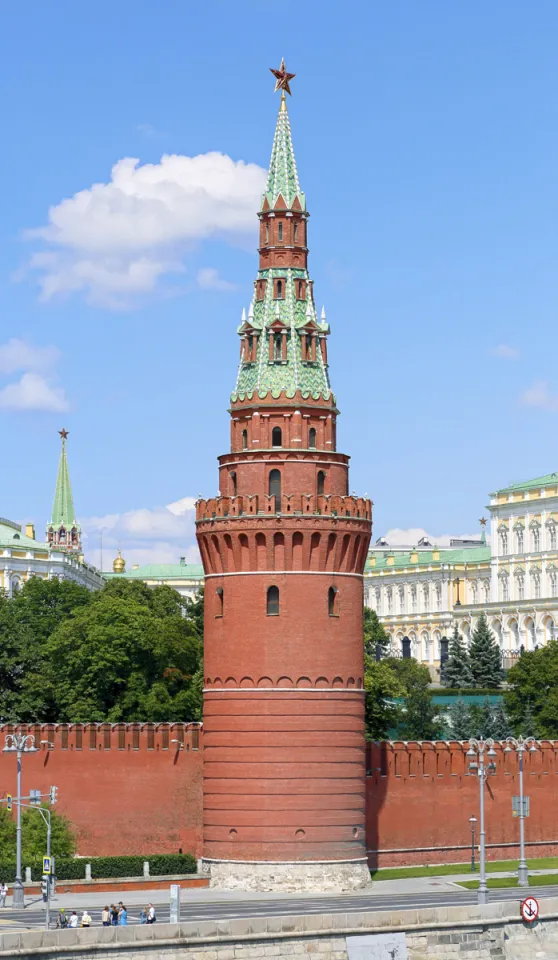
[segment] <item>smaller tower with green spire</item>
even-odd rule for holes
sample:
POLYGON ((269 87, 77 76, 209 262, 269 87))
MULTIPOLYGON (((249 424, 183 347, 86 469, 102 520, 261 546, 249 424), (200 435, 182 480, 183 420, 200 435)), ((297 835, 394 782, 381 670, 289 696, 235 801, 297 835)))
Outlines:
POLYGON ((72 553, 81 553, 81 529, 76 520, 71 486, 66 451, 66 441, 69 434, 67 430, 63 429, 59 431, 62 443, 51 519, 47 527, 47 540, 50 546, 68 551, 72 553))

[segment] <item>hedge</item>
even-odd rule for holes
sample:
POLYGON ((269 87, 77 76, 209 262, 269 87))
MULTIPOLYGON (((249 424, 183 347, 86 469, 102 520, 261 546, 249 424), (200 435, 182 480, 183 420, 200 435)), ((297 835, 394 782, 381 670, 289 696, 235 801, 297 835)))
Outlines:
POLYGON ((483 696, 491 696, 495 695, 502 696, 505 690, 501 688, 459 688, 431 687, 430 691, 433 696, 452 696, 459 697, 476 695, 483 696))
MULTIPOLYGON (((143 877, 143 862, 149 860, 150 876, 189 874, 196 873, 197 865, 195 857, 190 854, 165 854, 149 855, 139 856, 103 857, 56 859, 56 876, 59 881, 85 879, 85 864, 90 862, 92 878, 97 879, 131 877, 143 877)), ((15 861, 0 861, 0 881, 14 882, 16 871, 15 861)), ((42 876, 42 860, 29 864, 23 864, 31 867, 32 881, 39 881, 42 876)))

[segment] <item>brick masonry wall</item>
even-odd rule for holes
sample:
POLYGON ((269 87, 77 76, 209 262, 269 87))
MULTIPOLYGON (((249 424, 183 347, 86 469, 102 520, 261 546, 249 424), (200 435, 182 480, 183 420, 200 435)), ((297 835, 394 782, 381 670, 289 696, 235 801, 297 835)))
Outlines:
MULTIPOLYGON (((52 784, 59 786, 59 801, 56 809, 69 817, 77 832, 79 854, 85 856, 130 855, 187 852, 201 854, 202 820, 202 768, 201 733, 197 725, 175 724, 85 725, 41 725, 17 728, 35 734, 37 744, 46 739, 54 744, 53 750, 42 745, 38 753, 24 755, 22 767, 23 794, 27 795, 32 788, 47 792, 52 784)), ((0 793, 16 793, 16 756, 0 753, 0 793)), ((4 735, 13 731, 13 726, 0 726, 0 744, 4 743, 4 735)))

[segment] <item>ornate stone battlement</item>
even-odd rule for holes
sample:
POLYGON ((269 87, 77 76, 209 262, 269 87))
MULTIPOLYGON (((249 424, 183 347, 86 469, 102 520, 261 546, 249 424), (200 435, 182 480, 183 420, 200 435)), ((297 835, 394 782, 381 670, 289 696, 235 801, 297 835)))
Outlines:
POLYGON ((196 503, 196 522, 212 520, 219 518, 264 515, 312 515, 372 520, 372 502, 364 497, 302 494, 283 495, 279 498, 272 495, 253 494, 233 497, 218 497, 207 499, 199 499, 196 503), (280 498, 280 506, 278 510, 276 500, 280 498))

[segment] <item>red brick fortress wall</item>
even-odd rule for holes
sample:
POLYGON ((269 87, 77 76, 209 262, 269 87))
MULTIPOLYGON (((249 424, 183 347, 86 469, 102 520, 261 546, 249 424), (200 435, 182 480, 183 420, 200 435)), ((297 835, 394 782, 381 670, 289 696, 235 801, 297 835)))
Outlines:
MULTIPOLYGON (((371 867, 429 863, 468 862, 471 848, 470 816, 479 817, 479 785, 477 776, 468 772, 467 743, 449 742, 385 742, 367 745, 367 847, 371 867)), ((527 856, 558 855, 558 741, 542 741, 537 752, 524 754, 524 793, 531 797, 530 816, 526 821, 527 856)), ((519 796, 518 759, 515 752, 505 753, 502 744, 496 744, 496 774, 488 778, 485 795, 487 855, 489 859, 512 859, 518 856, 519 821, 512 816, 512 796, 519 796)))
MULTIPOLYGON (((16 727, 18 731, 33 734, 38 745, 43 740, 51 741, 53 748, 41 744, 38 753, 24 754, 22 766, 23 796, 33 788, 47 793, 51 785, 59 786, 59 797, 56 809, 68 816, 77 832, 78 853, 84 856, 136 855, 159 853, 201 853, 202 821, 202 768, 201 731, 198 724, 141 724, 32 725, 16 727)), ((16 760, 14 755, 0 752, 0 795, 16 794, 16 760)), ((0 745, 4 746, 4 736, 17 730, 12 725, 0 726, 0 745)))

